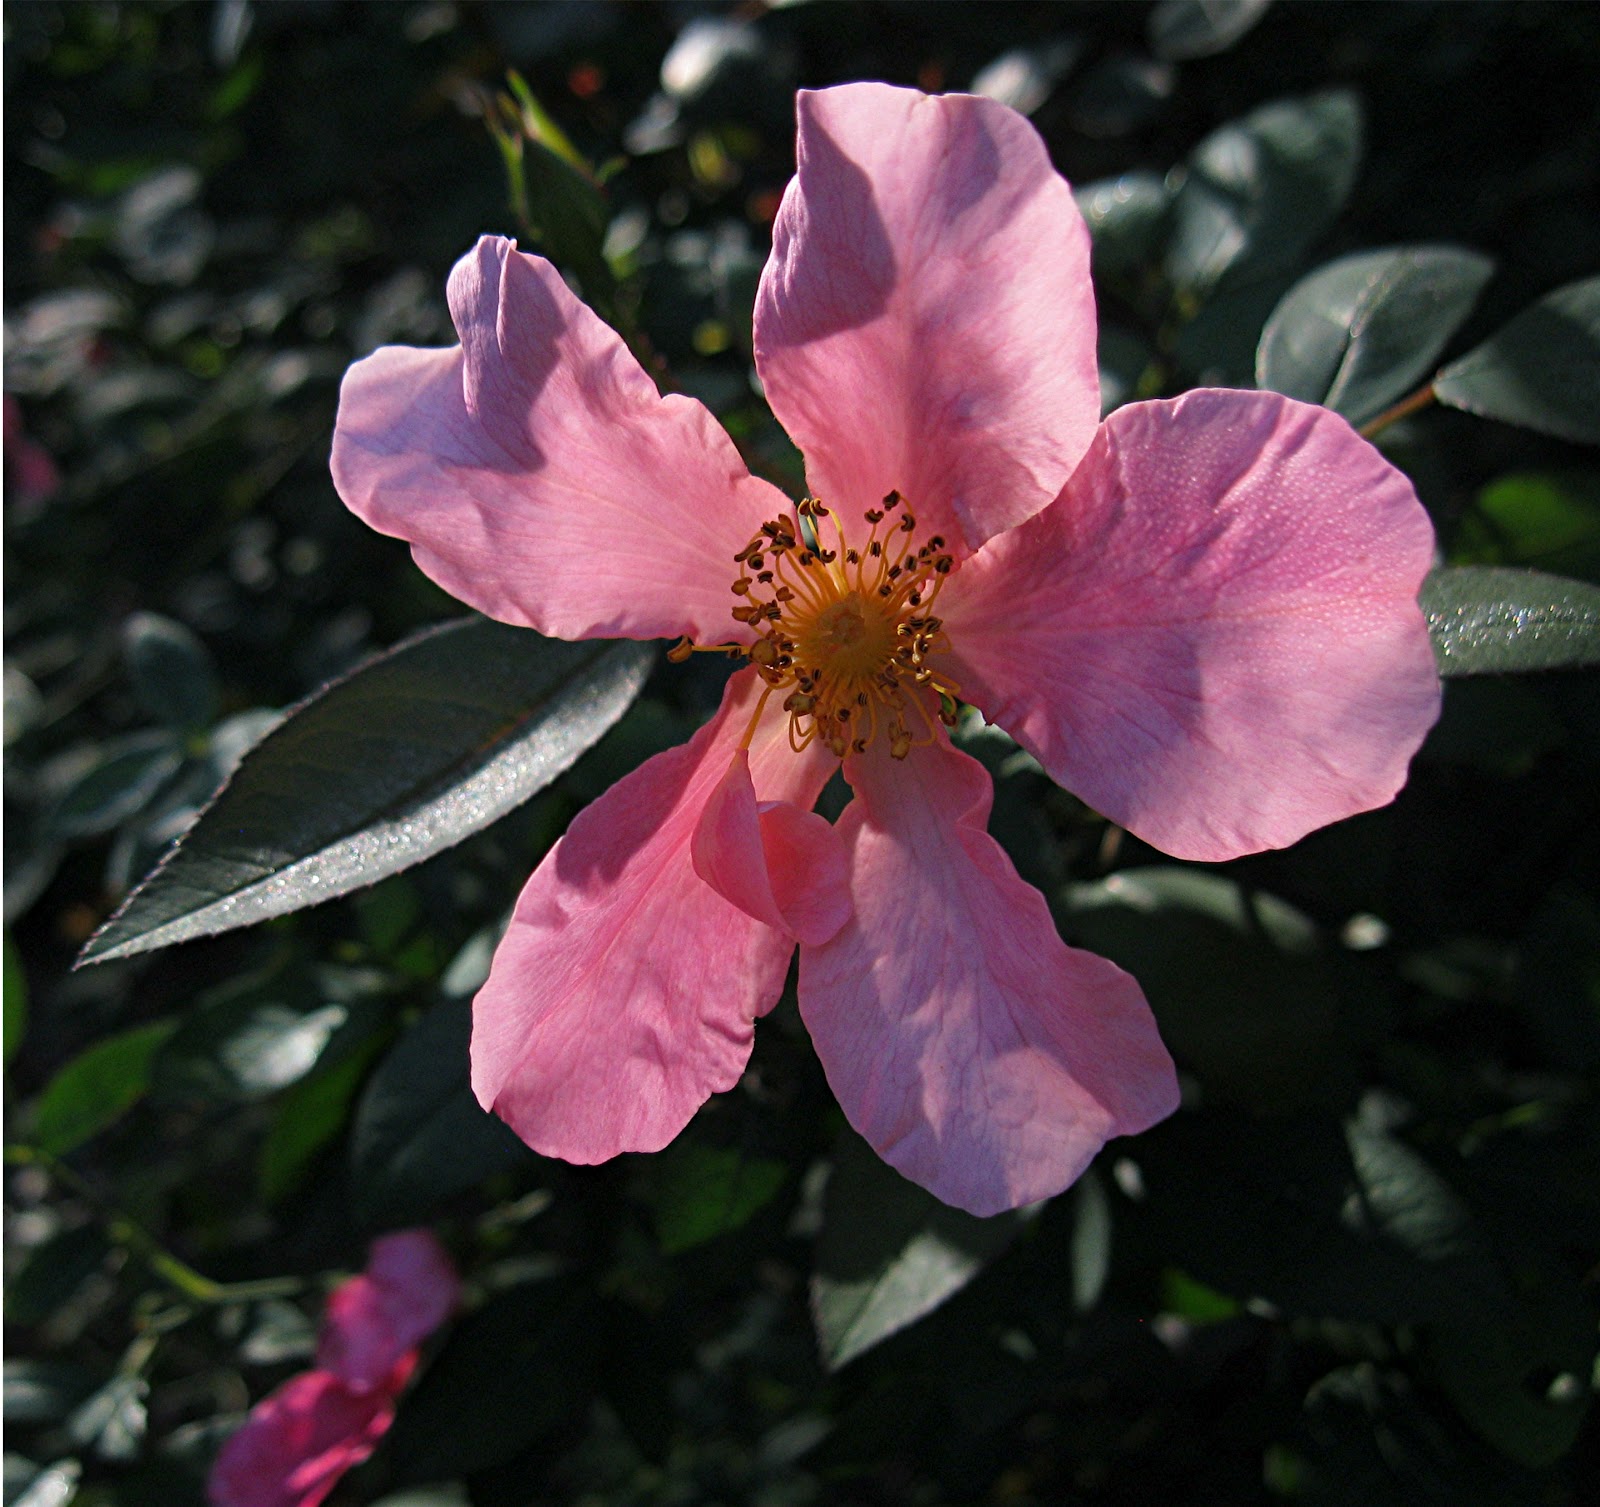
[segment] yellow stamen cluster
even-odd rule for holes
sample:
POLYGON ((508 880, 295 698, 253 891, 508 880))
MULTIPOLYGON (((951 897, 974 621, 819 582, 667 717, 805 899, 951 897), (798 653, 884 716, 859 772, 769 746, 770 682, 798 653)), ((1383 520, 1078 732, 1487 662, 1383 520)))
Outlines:
POLYGON ((932 609, 954 561, 938 535, 913 548, 916 522, 895 491, 866 513, 869 535, 859 549, 850 545, 836 516, 816 498, 802 499, 793 516, 770 520, 735 558, 740 572, 731 589, 739 600, 731 615, 758 635, 743 651, 772 692, 784 690, 791 746, 798 752, 819 737, 837 757, 864 752, 882 729, 893 757, 904 758, 913 746, 934 742, 934 718, 953 724, 959 687, 929 661, 950 646, 932 609), (824 545, 821 531, 830 522, 836 548, 824 545))

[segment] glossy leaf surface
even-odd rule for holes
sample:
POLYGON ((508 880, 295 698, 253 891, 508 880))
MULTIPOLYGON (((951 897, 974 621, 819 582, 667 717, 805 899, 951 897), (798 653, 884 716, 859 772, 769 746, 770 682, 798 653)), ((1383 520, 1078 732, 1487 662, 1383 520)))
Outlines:
POLYGON ((1600 444, 1600 276, 1558 288, 1518 315, 1488 340, 1445 368, 1433 383, 1440 403, 1577 442, 1600 444))
POLYGON ((1496 567, 1461 566, 1437 570, 1426 580, 1420 600, 1428 621, 1441 674, 1446 676, 1570 668, 1600 663, 1600 586, 1536 571, 1496 567))
POLYGON ((1421 245, 1361 253, 1332 262, 1299 281, 1277 306, 1264 329, 1256 358, 1257 385, 1334 409, 1357 424, 1376 415, 1425 376, 1440 351, 1468 314, 1493 268, 1488 257, 1457 247, 1421 245))
POLYGON ((638 644, 566 643, 470 617, 424 631, 313 695, 246 755, 232 779, 170 854, 83 951, 83 963, 121 957, 281 915, 372 883, 447 848, 515 808, 560 774, 620 716, 643 682, 653 651, 638 644))

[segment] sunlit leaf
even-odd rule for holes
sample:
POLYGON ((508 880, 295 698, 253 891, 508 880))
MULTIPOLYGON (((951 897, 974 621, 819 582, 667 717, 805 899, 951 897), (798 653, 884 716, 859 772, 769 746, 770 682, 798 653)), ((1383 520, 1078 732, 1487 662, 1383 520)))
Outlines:
POLYGON ((21 1427, 60 1423, 96 1389, 102 1378, 80 1364, 63 1361, 11 1358, 4 1362, 4 1421, 8 1426, 21 1427))
POLYGON ((1427 619, 1441 673, 1445 676, 1557 669, 1600 664, 1600 586, 1530 570, 1493 567, 1463 566, 1437 569, 1426 579, 1420 600, 1427 619))
POLYGON ((146 1400, 150 1384, 141 1376, 117 1375, 79 1406, 66 1422, 65 1431, 68 1438, 77 1448, 90 1451, 105 1461, 126 1462, 137 1457, 148 1423, 146 1400))
POLYGON ((1153 51, 1160 57, 1176 61, 1212 56, 1227 50, 1260 21, 1273 0, 1160 0, 1146 16, 1146 33, 1153 51))
POLYGON ((810 1293, 822 1360, 832 1370, 840 1367, 937 1308, 967 1284, 1014 1239, 1021 1226, 1021 1216, 1009 1213, 984 1220, 947 1206, 890 1168, 858 1137, 848 1134, 842 1141, 827 1187, 810 1293))
POLYGON ((151 1092, 164 1103, 244 1103, 268 1097, 302 1080, 337 1046, 337 1056, 328 1056, 328 1066, 370 1034, 380 1016, 379 1008, 358 989, 342 990, 334 978, 319 978, 297 969, 263 979, 246 979, 217 993, 190 1013, 159 1048, 151 1062, 151 1092))
POLYGON ((36 1475, 8 1507, 66 1507, 75 1497, 82 1470, 78 1460, 68 1458, 54 1462, 36 1475))
POLYGON ((1324 404, 1357 424, 1376 415, 1428 373, 1435 358, 1469 313, 1494 266, 1488 257, 1453 246, 1416 245, 1355 254, 1323 266, 1296 284, 1277 306, 1263 331, 1256 357, 1256 384, 1310 402, 1324 404))
POLYGON ((470 617, 424 631, 313 695, 245 755, 233 778, 169 855, 84 949, 80 962, 102 961, 261 921, 348 892, 419 862, 505 815, 559 775, 620 716, 643 682, 654 651, 634 643, 567 643, 470 617))

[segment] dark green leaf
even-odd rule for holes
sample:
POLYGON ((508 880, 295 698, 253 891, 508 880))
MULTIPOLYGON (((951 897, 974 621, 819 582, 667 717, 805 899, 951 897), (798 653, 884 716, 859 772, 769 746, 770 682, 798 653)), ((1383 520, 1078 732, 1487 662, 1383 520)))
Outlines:
POLYGON ((4 939, 3 998, 3 1063, 9 1067, 26 1034, 28 1015, 28 992, 26 975, 20 956, 8 931, 4 939))
POLYGON ((1265 1119, 1234 1112, 1185 1112, 1133 1145, 1147 1195, 1137 1210, 1167 1259, 1211 1288, 1238 1300, 1265 1299, 1291 1316, 1395 1323, 1492 1318, 1508 1301, 1498 1264, 1471 1216, 1444 1178, 1410 1147, 1383 1129, 1356 1120, 1343 1129, 1326 1119, 1304 1117, 1265 1119))
POLYGON ((828 1184, 811 1288, 812 1308, 823 1361, 833 1371, 932 1311, 967 1284, 1013 1240, 1021 1227, 1021 1216, 1011 1213, 984 1220, 949 1207, 889 1167, 853 1133, 842 1140, 828 1184))
POLYGON ((357 1215, 372 1228, 423 1221, 445 1200, 531 1158, 530 1154, 505 1123, 480 1108, 469 1087, 470 1008, 465 1002, 447 1001, 434 1007, 411 1027, 375 1071, 358 1105, 352 1135, 352 1180, 357 1190, 357 1215))
POLYGON ((350 1115, 351 1102, 385 1036, 374 1032, 335 1064, 312 1073, 290 1088, 277 1107, 276 1117, 262 1145, 258 1167, 260 1193, 264 1202, 275 1203, 297 1186, 310 1162, 343 1128, 350 1115))
POLYGON ((1156 250, 1166 226, 1172 197, 1163 179, 1152 173, 1135 171, 1080 187, 1074 196, 1091 233, 1094 264, 1097 276, 1130 274, 1146 265, 1156 250))
POLYGON ((663 1250, 672 1255, 687 1250, 743 1225, 778 1192, 787 1177, 784 1163, 750 1155, 738 1149, 695 1144, 689 1137, 683 1137, 650 1161, 645 1173, 644 1199, 654 1207, 656 1231, 663 1250))
POLYGON ((1329 263, 1298 282, 1278 304, 1264 330, 1256 355, 1257 386, 1329 407, 1357 424, 1376 415, 1423 378, 1452 334, 1466 318, 1494 266, 1487 256, 1450 246, 1418 245, 1357 254, 1329 263))
POLYGON ((244 1103, 267 1097, 303 1079, 331 1050, 337 1036, 342 1048, 353 1046, 373 1028, 378 1008, 369 1001, 328 999, 311 979, 292 973, 263 981, 249 980, 220 994, 190 1013, 155 1054, 150 1075, 152 1093, 165 1103, 244 1103))
POLYGON ((650 647, 631 643, 567 643, 470 617, 422 632, 315 694, 246 754, 233 778, 161 865, 84 948, 80 962, 105 961, 259 921, 357 889, 439 852, 507 813, 559 775, 618 718, 637 692, 654 656, 650 647))
POLYGON ((1600 581, 1600 475, 1586 472, 1514 473, 1500 477, 1479 490, 1473 509, 1463 518, 1450 558, 1451 564, 1498 564, 1523 566, 1600 581))
POLYGON ((1194 868, 1164 866, 1122 871, 1100 882, 1072 886, 1066 893, 1068 939, 1108 957, 1138 978, 1156 1015, 1164 1038, 1180 1064, 1197 1075, 1209 1095, 1270 1113, 1311 1102, 1338 1102, 1351 1093, 1355 1076, 1340 1014, 1337 979, 1312 922, 1276 897, 1247 891, 1233 878, 1194 868))
POLYGON ((180 767, 183 757, 180 741, 168 730, 150 730, 110 740, 96 749, 80 775, 65 790, 48 818, 48 835, 65 839, 102 835, 141 810, 180 767))
POLYGON ((491 127, 500 144, 510 182, 513 207, 552 260, 576 273, 588 301, 605 317, 614 313, 615 280, 602 252, 610 211, 595 173, 517 73, 508 76, 520 129, 514 136, 503 123, 491 127))
POLYGON ((1504 678, 1459 676, 1447 682, 1440 718, 1427 737, 1422 751, 1430 761, 1467 766, 1514 778, 1527 774, 1544 757, 1568 742, 1568 731, 1533 681, 1504 678))
POLYGON ((374 1503, 372 1507, 473 1507, 463 1487, 452 1484, 414 1488, 387 1495, 374 1503))
POLYGON ((1176 61, 1212 56, 1227 50, 1258 23, 1273 0, 1159 0, 1146 17, 1146 32, 1152 49, 1158 57, 1176 61))
POLYGON ((1099 331, 1098 354, 1102 415, 1141 396, 1140 383, 1152 366, 1153 354, 1141 338, 1118 326, 1102 324, 1099 331))
POLYGON ((73 1363, 41 1360, 11 1359, 4 1363, 4 1421, 9 1426, 21 1427, 54 1424, 62 1421, 96 1390, 101 1378, 82 1366, 73 1363))
POLYGON ((1362 123, 1356 97, 1343 90, 1271 103, 1207 136, 1188 157, 1173 203, 1174 228, 1166 260, 1167 276, 1178 289, 1203 298, 1225 278, 1234 284, 1289 265, 1331 225, 1354 184, 1361 151, 1362 123))
POLYGON ((1438 401, 1465 410, 1574 441, 1600 444, 1600 276, 1559 288, 1531 306, 1482 344, 1442 370, 1433 384, 1438 401))
POLYGON ((1424 582, 1421 597, 1441 674, 1447 676, 1569 668, 1600 664, 1600 586, 1530 570, 1465 566, 1436 569, 1424 582))
POLYGON ((1473 1442, 1415 1391, 1405 1376, 1362 1363, 1332 1371, 1311 1388, 1305 1404, 1309 1450, 1297 1497, 1311 1507, 1497 1507, 1513 1502, 1537 1500, 1539 1492, 1532 1481, 1481 1450, 1463 1449, 1473 1442))
POLYGON ((1550 1465, 1574 1445, 1592 1399, 1591 1377, 1596 1363, 1595 1314, 1576 1291, 1548 1284, 1529 1293, 1521 1293, 1488 1323, 1442 1325, 1431 1334, 1430 1355, 1437 1381, 1461 1413, 1495 1448, 1530 1469, 1550 1465))
POLYGON ((112 1248, 100 1225, 88 1224, 58 1232, 26 1253, 19 1261, 9 1258, 5 1298, 6 1321, 21 1324, 43 1323, 71 1299, 90 1276, 100 1270, 112 1248))
POLYGON ((219 693, 211 657, 199 639, 184 625, 154 613, 142 612, 131 615, 122 625, 123 650, 136 698, 142 710, 153 720, 178 732, 195 732, 209 727, 218 714, 219 693))
POLYGON ((1172 350, 1181 369, 1192 376, 1194 384, 1246 388, 1254 384, 1256 354, 1266 322, 1291 285, 1290 272, 1266 270, 1259 276, 1230 280, 1214 291, 1179 331, 1172 350))
POLYGON ((1531 919, 1521 941, 1514 981, 1514 998, 1522 1008, 1550 1066, 1585 1071, 1600 1063, 1600 905, 1578 888, 1557 885, 1531 919))
POLYGON ((36 1112, 34 1139, 41 1148, 55 1155, 64 1155, 118 1119, 146 1092, 153 1056, 171 1034, 177 1022, 164 1020, 100 1040, 62 1068, 43 1091, 36 1112))
POLYGON ((565 1281, 524 1282, 492 1298, 481 1310, 459 1323, 415 1390, 402 1404, 387 1448, 395 1477, 403 1484, 424 1484, 452 1478, 506 1462, 542 1435, 560 1427, 588 1393, 595 1355, 584 1311, 565 1281))
POLYGON ((250 1313, 249 1328, 239 1345, 239 1358, 253 1365, 274 1365, 289 1361, 308 1361, 315 1354, 318 1340, 318 1329, 306 1312, 294 1303, 283 1299, 267 1299, 253 1305, 250 1313))

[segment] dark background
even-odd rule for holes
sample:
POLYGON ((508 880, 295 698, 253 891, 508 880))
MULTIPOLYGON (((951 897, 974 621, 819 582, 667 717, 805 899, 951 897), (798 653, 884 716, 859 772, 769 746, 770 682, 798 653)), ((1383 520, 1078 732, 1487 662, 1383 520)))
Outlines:
MULTIPOLYGON (((625 721, 549 792, 452 853, 352 899, 132 963, 69 972, 76 951, 209 792, 261 719, 409 631, 460 609, 338 504, 325 464, 341 372, 378 343, 445 344, 444 276, 480 232, 538 235, 516 221, 484 112, 513 67, 605 180, 611 313, 641 329, 668 379, 714 408, 760 471, 797 486, 797 461, 749 385, 749 306, 792 155, 792 90, 860 78, 962 90, 1011 53, 1013 88, 1073 184, 1174 170, 1208 133, 1274 99, 1348 88, 1361 104, 1365 144, 1353 191, 1329 230, 1209 325, 1162 281, 1159 230, 1138 257, 1096 256, 1107 372, 1171 393, 1206 377, 1246 385, 1259 324, 1293 277, 1345 251, 1444 240, 1488 253, 1498 269, 1450 352, 1465 350, 1543 293, 1600 266, 1600 8, 1583 4, 1285 4, 1210 57, 1160 58, 1157 10, 1123 4, 52 4, 6 5, 6 393, 60 481, 30 484, 7 422, 7 1142, 33 1145, 50 1083, 94 1044, 181 1017, 125 1108, 55 1166, 17 1154, 8 1170, 6 1502, 49 1463, 78 1462, 82 1503, 191 1503, 220 1431, 307 1357, 322 1272, 356 1267, 374 1230, 428 1221, 457 1253, 472 1300, 384 1447, 333 1499, 350 1504, 445 1480, 425 1503, 1046 1503, 1579 1504, 1597 1483, 1591 1388, 1600 1228, 1600 917, 1596 846, 1600 701, 1592 675, 1459 681, 1400 801, 1280 853, 1216 869, 1168 865, 999 752, 995 833, 1057 904, 1066 936, 1122 961, 1143 980, 1186 1079, 1186 1109, 1020 1226, 949 1222, 850 1145, 789 999, 759 1031, 753 1071, 663 1155, 574 1170, 521 1152, 471 1117, 463 1096, 465 998, 518 886, 576 808, 715 704, 716 668, 660 668, 625 721), (920 1232, 980 1275, 935 1313, 830 1372, 811 1313, 920 1232), (344 1022, 299 1075, 241 1073, 240 1023, 302 1018, 334 1001, 344 1022), (291 1278, 281 1298, 205 1302, 154 1277, 125 1220, 219 1281, 291 1278), (403 1089, 448 1123, 420 1148, 363 1143, 361 1114, 419 1063, 438 1072, 403 1089), (141 686, 127 652, 135 613, 159 613, 193 635, 178 690, 141 686), (1117 903, 1106 876, 1160 865, 1146 907, 1117 903)), ((1436 408, 1385 436, 1436 518, 1445 557, 1600 578, 1600 480, 1592 450, 1436 408)))

